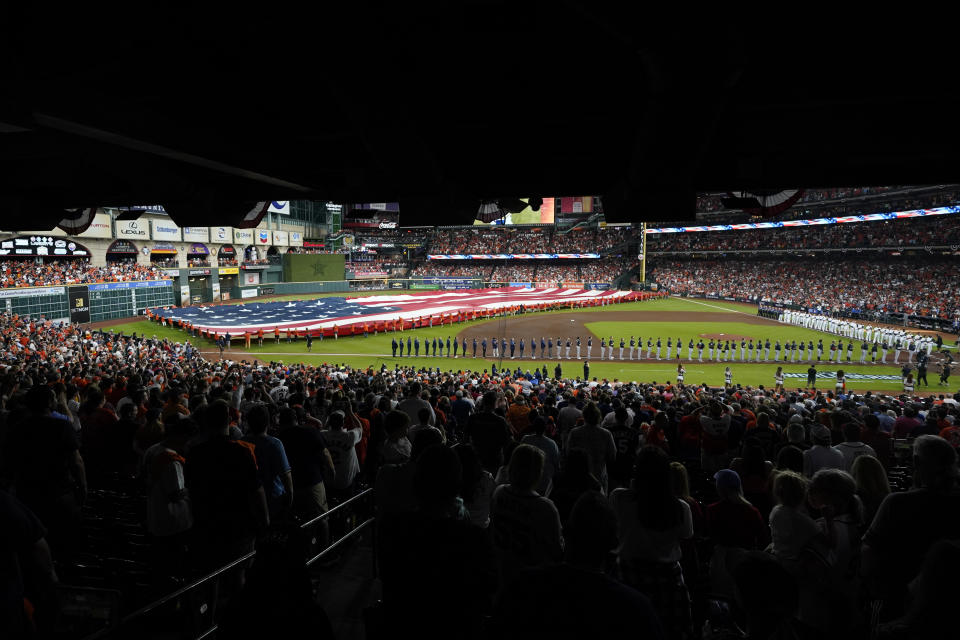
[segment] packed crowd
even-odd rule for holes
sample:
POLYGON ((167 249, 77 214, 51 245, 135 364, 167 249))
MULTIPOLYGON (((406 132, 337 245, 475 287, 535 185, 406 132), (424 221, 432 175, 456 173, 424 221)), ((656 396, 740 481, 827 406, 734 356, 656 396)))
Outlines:
POLYGON ((42 286, 55 286, 104 282, 118 282, 167 279, 167 277, 154 265, 140 265, 131 260, 110 263, 102 267, 92 267, 87 259, 55 260, 40 262, 32 260, 8 260, 0 261, 0 288, 42 286))
POLYGON ((854 223, 796 228, 785 228, 665 234, 650 234, 648 238, 648 252, 781 250, 835 248, 876 248, 885 247, 906 249, 913 247, 957 245, 960 241, 960 223, 952 216, 937 216, 929 218, 914 218, 892 221, 854 223))
POLYGON ((629 227, 611 227, 595 229, 576 229, 563 233, 542 229, 529 229, 518 227, 491 227, 456 229, 437 229, 427 251, 436 254, 544 253, 594 253, 603 252, 619 246, 635 238, 637 231, 629 227))
POLYGON ((218 265, 223 267, 224 266, 237 266, 239 265, 238 261, 236 257, 224 257, 220 256, 222 257, 218 257, 218 265))
POLYGON ((208 255, 195 255, 197 256, 188 257, 187 262, 189 267, 199 267, 208 266, 208 255))
POLYGON ((772 302, 831 312, 868 315, 872 313, 907 314, 950 319, 960 316, 960 291, 955 284, 960 281, 960 264, 955 260, 888 258, 839 257, 828 260, 801 260, 765 259, 743 260, 677 260, 657 259, 648 266, 648 277, 673 293, 696 295, 710 294, 760 302, 772 302))
POLYGON ((428 261, 412 268, 410 276, 466 276, 473 275, 486 278, 493 282, 542 282, 554 284, 561 282, 609 282, 636 264, 636 260, 627 259, 607 258, 608 259, 570 261, 566 260, 538 261, 530 261, 520 260, 497 264, 484 268, 474 264, 452 263, 444 261, 428 261))
POLYGON ((577 378, 556 371, 478 372, 269 364, 201 361, 189 344, 97 333, 2 315, 5 370, 0 378, 0 499, 8 552, 23 550, 17 575, 7 574, 0 630, 13 638, 31 623, 46 631, 56 621, 58 574, 82 548, 79 514, 90 487, 115 474, 140 475, 147 505, 146 526, 162 572, 201 575, 255 548, 263 552, 245 580, 228 573, 220 583, 227 605, 215 615, 224 637, 240 637, 252 628, 285 631, 308 622, 311 635, 330 638, 328 620, 311 598, 309 581, 275 549, 289 523, 310 519, 365 485, 374 487, 377 504, 377 555, 383 598, 378 621, 394 634, 433 637, 517 637, 529 634, 583 637, 628 629, 642 637, 689 638, 704 624, 732 634, 734 620, 754 638, 860 637, 872 629, 889 637, 944 637, 957 591, 960 525, 956 446, 960 445, 960 412, 956 398, 943 395, 922 398, 661 385, 577 378), (904 470, 893 438, 912 434, 912 476, 904 470), (704 613, 708 596, 726 602, 729 618, 704 613), (411 615, 423 601, 431 603, 429 613, 411 615))
POLYGON ((355 234, 358 244, 400 243, 401 244, 425 244, 432 234, 432 229, 428 228, 407 228, 403 229, 356 230, 355 234))
POLYGON ((440 261, 426 261, 413 267, 409 272, 409 276, 471 277, 488 279, 494 267, 493 265, 474 262, 469 263, 440 261))

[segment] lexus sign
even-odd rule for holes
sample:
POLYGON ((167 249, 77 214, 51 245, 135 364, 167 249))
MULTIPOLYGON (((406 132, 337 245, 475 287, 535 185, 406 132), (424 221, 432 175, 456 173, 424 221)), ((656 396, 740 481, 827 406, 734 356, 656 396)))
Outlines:
POLYGON ((123 221, 118 220, 116 223, 117 238, 132 238, 145 239, 149 237, 148 225, 146 221, 133 220, 123 221))

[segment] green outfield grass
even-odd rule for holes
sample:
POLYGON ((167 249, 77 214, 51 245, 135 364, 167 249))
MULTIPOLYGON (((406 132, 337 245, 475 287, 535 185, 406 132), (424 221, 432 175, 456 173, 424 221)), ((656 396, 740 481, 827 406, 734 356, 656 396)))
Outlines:
MULTIPOLYGON (((356 367, 393 368, 395 364, 410 366, 449 369, 491 370, 494 359, 438 357, 391 358, 391 340, 395 334, 371 335, 367 338, 357 336, 313 341, 313 352, 321 355, 306 354, 305 341, 275 343, 272 339, 265 339, 262 349, 253 342, 249 355, 240 355, 241 345, 234 341, 233 351, 224 354, 231 359, 257 359, 262 362, 272 361, 301 362, 309 364, 337 363, 356 367)), ((821 335, 829 347, 830 335, 786 325, 754 325, 735 322, 723 323, 682 322, 660 323, 642 322, 639 312, 637 322, 588 322, 585 326, 603 336, 639 335, 656 337, 658 331, 663 340, 662 358, 666 353, 666 336, 681 337, 686 342, 702 333, 725 333, 775 339, 817 340, 821 335)), ((675 380, 676 362, 658 361, 598 360, 599 340, 595 340, 590 368, 590 378, 665 382, 675 380)), ((685 363, 687 384, 723 385, 725 366, 731 366, 734 384, 771 387, 777 364, 711 363, 685 363)), ((186 337, 183 332, 145 321, 114 324, 113 329, 129 334, 133 332, 181 341, 186 337)), ((452 337, 469 324, 492 323, 497 320, 484 320, 454 326, 427 328, 396 334, 398 338, 419 337, 422 343, 425 339, 452 337)), ((822 364, 818 368, 824 371, 835 371, 838 367, 849 373, 899 375, 899 367, 874 365, 836 365, 822 364)), ((856 380, 848 382, 848 388, 897 391, 903 389, 899 380, 856 380)), ((557 360, 502 360, 502 368, 540 369, 545 365, 552 376, 557 360)), ((564 376, 578 377, 583 375, 583 360, 560 360, 564 376)), ((783 364, 785 373, 805 374, 809 364, 783 364)), ((660 309, 661 302, 615 306, 614 311, 635 306, 653 310, 660 309)), ((212 341, 193 340, 203 351, 216 352, 212 341)), ((805 379, 787 378, 787 389, 804 385, 805 379)), ((832 388, 832 382, 822 379, 817 382, 823 388, 832 388)), ((936 386, 936 375, 931 372, 932 390, 948 388, 936 386)), ((854 361, 859 360, 859 345, 854 349, 854 361)))

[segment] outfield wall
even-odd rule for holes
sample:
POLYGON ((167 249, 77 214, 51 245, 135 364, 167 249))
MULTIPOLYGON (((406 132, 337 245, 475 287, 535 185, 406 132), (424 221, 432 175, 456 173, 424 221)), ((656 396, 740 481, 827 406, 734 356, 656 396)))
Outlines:
POLYGON ((283 281, 290 283, 300 283, 314 281, 340 281, 345 279, 345 264, 346 258, 345 254, 288 254, 283 254, 283 281))

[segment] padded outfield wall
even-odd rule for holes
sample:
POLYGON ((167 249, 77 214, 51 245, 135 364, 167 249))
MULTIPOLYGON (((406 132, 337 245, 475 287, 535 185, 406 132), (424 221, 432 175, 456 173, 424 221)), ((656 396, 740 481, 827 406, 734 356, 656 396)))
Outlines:
POLYGON ((345 254, 284 254, 283 259, 283 280, 288 283, 294 283, 322 281, 345 281, 345 254))

